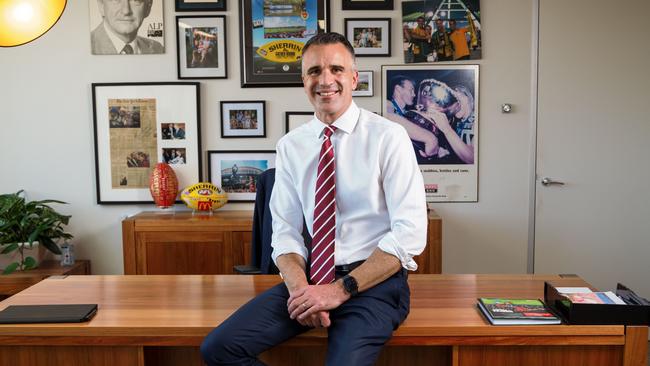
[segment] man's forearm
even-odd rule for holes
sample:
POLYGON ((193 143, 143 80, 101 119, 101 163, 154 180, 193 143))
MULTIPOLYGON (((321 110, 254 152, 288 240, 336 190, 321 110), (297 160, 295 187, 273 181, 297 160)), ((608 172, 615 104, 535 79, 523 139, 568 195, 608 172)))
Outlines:
MULTIPOLYGON (((367 260, 360 266, 353 270, 350 274, 357 282, 359 293, 373 287, 390 277, 401 269, 401 263, 398 258, 377 248, 376 248, 367 260)), ((338 283, 342 283, 339 279, 338 283)))
POLYGON ((294 253, 288 253, 277 257, 277 265, 282 275, 284 281, 290 293, 300 288, 308 285, 308 283, 305 272, 306 265, 302 256, 294 253))

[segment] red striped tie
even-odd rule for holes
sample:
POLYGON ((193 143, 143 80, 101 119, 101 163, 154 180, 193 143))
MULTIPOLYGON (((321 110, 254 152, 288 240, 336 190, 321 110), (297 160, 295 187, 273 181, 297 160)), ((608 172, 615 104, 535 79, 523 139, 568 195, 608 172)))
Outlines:
POLYGON ((335 185, 335 164, 334 151, 330 138, 336 128, 333 126, 326 126, 324 130, 324 140, 322 144, 318 166, 315 197, 315 202, 311 259, 310 278, 314 285, 329 284, 335 280, 334 271, 334 254, 336 219, 335 216, 335 196, 336 192, 335 185))

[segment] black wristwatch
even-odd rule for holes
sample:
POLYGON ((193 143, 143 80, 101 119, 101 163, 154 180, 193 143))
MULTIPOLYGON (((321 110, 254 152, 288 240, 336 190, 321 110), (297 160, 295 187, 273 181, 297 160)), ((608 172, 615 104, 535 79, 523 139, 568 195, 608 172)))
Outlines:
POLYGON ((358 284, 355 278, 349 275, 347 275, 342 278, 342 282, 344 290, 352 297, 356 296, 358 293, 358 284))

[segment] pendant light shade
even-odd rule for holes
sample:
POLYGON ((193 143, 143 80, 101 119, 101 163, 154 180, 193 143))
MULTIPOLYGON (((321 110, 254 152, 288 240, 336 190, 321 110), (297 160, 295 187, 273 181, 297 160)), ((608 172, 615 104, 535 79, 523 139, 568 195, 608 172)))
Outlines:
POLYGON ((30 42, 36 39, 48 31, 58 20, 64 11, 67 1, 65 0, 0 0, 0 47, 10 47, 22 45, 30 42))

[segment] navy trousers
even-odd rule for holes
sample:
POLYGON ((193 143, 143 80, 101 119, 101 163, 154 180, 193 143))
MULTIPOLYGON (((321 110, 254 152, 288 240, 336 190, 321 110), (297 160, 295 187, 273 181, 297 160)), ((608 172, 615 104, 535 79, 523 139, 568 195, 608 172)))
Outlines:
MULTIPOLYGON (((326 365, 345 366, 373 365, 383 346, 391 337, 393 332, 403 321, 409 312, 410 296, 406 270, 402 269, 380 284, 357 295, 330 312, 331 325, 328 329, 328 347, 326 365)), ((244 305, 220 325, 209 333, 201 345, 201 354, 208 366, 242 365, 265 365, 256 358, 264 351, 310 329, 289 318, 287 307, 288 291, 285 285, 281 283, 264 292, 244 305)))

